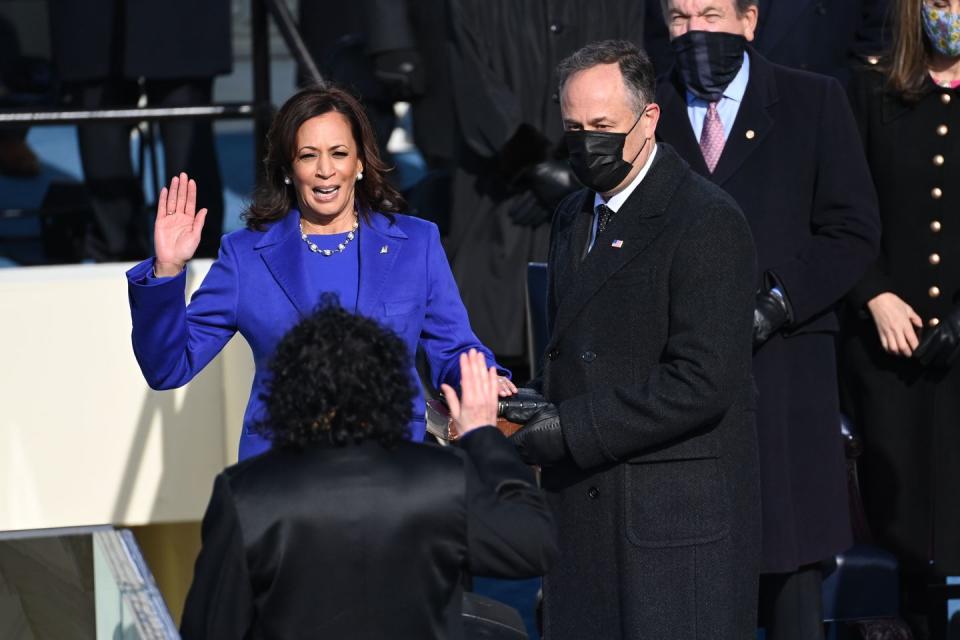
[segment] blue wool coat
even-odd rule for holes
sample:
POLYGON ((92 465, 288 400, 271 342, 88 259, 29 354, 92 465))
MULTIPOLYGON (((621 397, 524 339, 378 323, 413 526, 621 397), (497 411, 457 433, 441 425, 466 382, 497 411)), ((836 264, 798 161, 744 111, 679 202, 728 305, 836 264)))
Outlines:
MULTIPOLYGON (((245 229, 223 236, 218 257, 188 305, 184 305, 185 271, 173 278, 149 279, 154 259, 144 261, 127 271, 134 354, 149 385, 155 389, 177 388, 189 382, 221 349, 238 330, 252 348, 256 370, 244 418, 244 426, 239 447, 240 460, 268 450, 270 444, 252 430, 253 423, 263 417, 261 400, 269 359, 282 336, 317 305, 323 291, 311 289, 308 273, 309 260, 326 259, 310 253, 300 236, 297 212, 292 212, 262 232, 245 229)), ((418 381, 413 357, 418 344, 423 347, 430 366, 432 384, 459 384, 458 354, 472 347, 484 352, 492 366, 493 357, 472 331, 434 224, 408 216, 371 213, 369 223, 361 221, 358 237, 360 260, 357 312, 380 322, 397 333, 409 348, 411 379, 418 381)), ((412 440, 421 441, 425 433, 424 398, 418 382, 411 431, 412 440)))

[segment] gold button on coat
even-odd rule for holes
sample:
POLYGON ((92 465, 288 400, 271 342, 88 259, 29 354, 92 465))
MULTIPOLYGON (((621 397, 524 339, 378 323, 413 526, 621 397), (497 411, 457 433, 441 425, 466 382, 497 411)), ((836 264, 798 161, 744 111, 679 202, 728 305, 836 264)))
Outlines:
POLYGON ((934 199, 938 199, 942 197, 943 193, 942 189, 938 187, 934 187, 931 192, 931 195, 934 199))
POLYGON ((949 104, 951 101, 951 95, 947 93, 943 93, 942 95, 941 93, 941 100, 943 104, 949 104))
POLYGON ((941 292, 938 286, 933 286, 928 289, 928 294, 930 298, 935 298, 939 297, 941 292))
POLYGON ((939 136, 946 136, 948 133, 949 129, 947 125, 946 124, 942 124, 937 127, 936 131, 939 136))
POLYGON ((938 220, 933 220, 930 224, 930 228, 933 233, 939 233, 942 228, 942 223, 938 220))
POLYGON ((933 161, 934 165, 938 166, 942 166, 944 164, 945 160, 943 155, 938 154, 933 157, 933 161))
POLYGON ((939 265, 941 261, 941 259, 940 255, 936 253, 932 253, 929 257, 929 263, 932 265, 939 265))
POLYGON ((939 324, 940 320, 938 318, 934 317, 935 318, 931 318, 928 322, 928 326, 931 327, 935 327, 939 324))
POLYGON ((745 133, 745 137, 750 140, 754 139, 755 135, 755 131, 751 129, 752 130, 747 130, 745 133))

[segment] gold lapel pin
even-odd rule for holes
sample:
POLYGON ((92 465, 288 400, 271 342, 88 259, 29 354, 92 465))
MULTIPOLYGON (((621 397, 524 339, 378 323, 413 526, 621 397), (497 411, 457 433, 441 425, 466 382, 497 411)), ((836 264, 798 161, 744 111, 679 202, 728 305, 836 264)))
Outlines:
POLYGON ((380 254, 387 254, 389 250, 389 249, 388 245, 383 245, 380 250, 380 254))

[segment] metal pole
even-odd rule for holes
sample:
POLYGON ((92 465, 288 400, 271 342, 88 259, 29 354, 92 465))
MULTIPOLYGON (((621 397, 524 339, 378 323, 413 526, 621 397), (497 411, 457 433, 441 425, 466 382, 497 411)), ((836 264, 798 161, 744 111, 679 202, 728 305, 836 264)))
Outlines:
POLYGON ((323 84, 324 80, 313 58, 300 35, 296 22, 287 5, 281 0, 266 0, 268 9, 276 24, 291 54, 313 84, 319 85, 323 84))
POLYGON ((151 121, 196 118, 224 119, 229 118, 249 118, 254 116, 256 105, 245 103, 225 103, 221 104, 187 107, 141 108, 67 110, 0 111, 0 126, 26 125, 30 126, 95 122, 139 122, 145 120, 151 121))
POLYGON ((265 178, 262 168, 262 163, 266 153, 266 135, 271 121, 270 61, 268 19, 265 0, 251 0, 252 61, 254 102, 257 107, 254 124, 255 160, 254 175, 258 184, 265 178))

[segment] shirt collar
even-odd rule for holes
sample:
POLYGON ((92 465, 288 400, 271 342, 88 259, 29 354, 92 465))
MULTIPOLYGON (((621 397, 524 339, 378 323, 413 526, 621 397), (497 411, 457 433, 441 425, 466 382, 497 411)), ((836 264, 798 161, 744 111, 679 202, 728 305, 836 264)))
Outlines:
MULTIPOLYGON (((740 69, 734 78, 724 90, 722 99, 729 99, 738 102, 742 102, 747 86, 749 78, 750 60, 748 53, 744 52, 743 56, 744 58, 740 69)), ((686 93, 686 100, 688 105, 697 106, 704 106, 708 103, 687 90, 686 93)))
POLYGON ((657 153, 657 146, 654 142, 654 147, 647 160, 642 168, 635 177, 624 189, 610 197, 609 200, 605 200, 601 194, 595 192, 594 210, 601 204, 605 204, 612 210, 616 212, 630 196, 644 178, 652 165, 654 158, 657 153))

